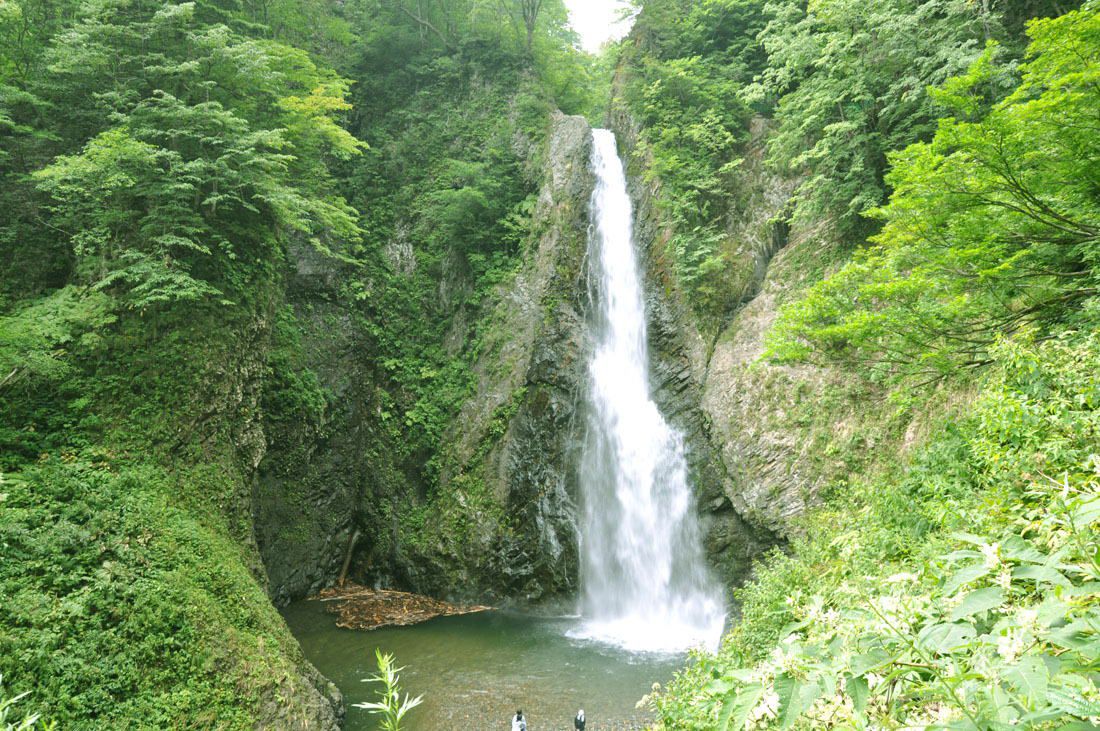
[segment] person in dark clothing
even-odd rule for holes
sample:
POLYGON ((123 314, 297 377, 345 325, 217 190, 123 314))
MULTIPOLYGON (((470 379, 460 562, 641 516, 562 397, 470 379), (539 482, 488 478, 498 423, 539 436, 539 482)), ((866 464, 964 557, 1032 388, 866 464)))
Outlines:
POLYGON ((574 728, 577 731, 584 731, 586 724, 585 713, 583 709, 580 709, 577 714, 574 720, 574 728))

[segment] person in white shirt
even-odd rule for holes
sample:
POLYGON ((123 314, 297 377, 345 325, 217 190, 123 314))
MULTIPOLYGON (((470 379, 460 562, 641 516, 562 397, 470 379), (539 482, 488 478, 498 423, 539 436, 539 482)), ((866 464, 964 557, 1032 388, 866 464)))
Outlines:
POLYGON ((511 731, 527 731, 527 723, 523 716, 522 710, 518 710, 512 720, 511 731))

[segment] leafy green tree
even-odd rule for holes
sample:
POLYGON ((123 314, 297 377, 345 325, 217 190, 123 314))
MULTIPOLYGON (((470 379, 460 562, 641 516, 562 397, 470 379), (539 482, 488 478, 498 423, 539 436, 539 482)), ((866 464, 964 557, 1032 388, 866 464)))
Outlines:
POLYGON ((50 52, 52 78, 46 93, 54 103, 74 110, 65 133, 76 138, 99 129, 78 154, 62 156, 35 175, 39 188, 50 195, 54 230, 67 231, 82 282, 119 293, 130 307, 142 309, 156 304, 240 292, 257 268, 277 259, 286 236, 303 236, 325 251, 338 251, 357 236, 356 214, 334 193, 325 158, 354 156, 361 145, 333 121, 345 109, 346 81, 316 66, 305 53, 272 41, 248 39, 216 20, 222 16, 217 5, 197 3, 167 4, 138 0, 129 3, 93 2, 86 5, 79 21, 50 52))
POLYGON ((777 131, 770 141, 771 160, 783 169, 806 178, 800 190, 796 216, 833 216, 842 231, 860 238, 871 230, 861 214, 883 202, 886 192, 887 154, 931 135, 938 113, 924 89, 966 69, 979 53, 984 42, 981 7, 968 0, 820 0, 808 4, 799 0, 780 0, 767 5, 771 19, 761 38, 769 60, 757 93, 777 98, 777 131))
POLYGON ((1100 141, 1095 121, 1100 111, 1100 14, 1095 3, 1087 3, 1082 10, 1031 24, 1032 43, 1019 88, 985 113, 985 89, 993 69, 990 50, 967 74, 947 84, 934 96, 957 113, 941 121, 933 141, 916 144, 895 155, 888 183, 896 190, 889 203, 874 213, 885 225, 872 247, 786 310, 772 340, 772 353, 778 357, 839 363, 889 376, 935 378, 988 363, 991 344, 1025 328, 1048 334, 1096 315, 1100 234, 1100 141))
POLYGON ((71 267, 70 255, 44 223, 39 199, 26 173, 47 163, 57 149, 57 130, 62 118, 40 92, 40 85, 46 74, 46 59, 49 46, 55 36, 72 22, 79 3, 62 0, 10 0, 0 5, 0 208, 5 214, 0 223, 0 267, 21 275, 0 278, 0 297, 33 293, 64 282, 71 267))
POLYGON ((546 0, 498 0, 498 6, 511 21, 518 34, 521 27, 526 53, 531 53, 539 17, 546 0))

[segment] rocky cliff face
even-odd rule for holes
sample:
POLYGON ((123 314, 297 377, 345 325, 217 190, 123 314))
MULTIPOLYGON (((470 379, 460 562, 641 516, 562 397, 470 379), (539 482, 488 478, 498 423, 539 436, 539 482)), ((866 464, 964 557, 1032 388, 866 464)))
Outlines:
POLYGON ((705 533, 705 544, 710 560, 727 584, 737 585, 750 574, 753 558, 779 541, 772 526, 752 520, 736 501, 737 492, 731 466, 723 451, 725 432, 715 428, 710 411, 705 406, 704 398, 708 382, 709 345, 693 324, 694 319, 679 290, 664 254, 670 232, 663 224, 657 206, 660 183, 647 177, 648 162, 638 145, 639 129, 625 106, 613 104, 609 117, 627 164, 629 188, 635 205, 636 237, 646 271, 646 304, 652 362, 651 375, 655 399, 665 416, 685 435, 691 479, 695 488, 705 533))
MULTIPOLYGON (((569 594, 575 587, 577 568, 575 514, 575 428, 579 388, 584 379, 587 205, 592 186, 589 127, 582 118, 555 115, 543 155, 542 185, 522 266, 513 279, 498 288, 480 323, 470 323, 460 311, 448 337, 458 344, 475 325, 480 334, 480 354, 474 365, 476 386, 443 441, 439 485, 421 485, 412 469, 393 463, 379 419, 379 378, 353 306, 340 296, 341 268, 304 246, 291 252, 294 263, 288 282, 282 334, 276 326, 274 376, 269 375, 263 406, 267 448, 259 462, 253 498, 256 537, 262 553, 272 598, 279 604, 312 592, 336 579, 352 533, 362 533, 350 572, 354 578, 455 598, 515 604, 569 594), (314 378, 320 406, 303 405, 301 381, 314 378), (426 525, 409 525, 410 514, 427 509, 426 525)), ((441 298, 464 286, 460 273, 450 273, 440 284, 441 298)), ((409 257, 394 248, 395 266, 409 257)))
POLYGON ((354 528, 361 496, 371 395, 350 309, 338 296, 341 267, 304 242, 290 252, 294 264, 287 277, 284 311, 275 333, 275 372, 269 374, 263 403, 264 431, 268 447, 258 465, 253 494, 253 515, 257 542, 263 555, 271 597, 278 606, 323 588, 338 574, 345 548, 354 528), (318 393, 328 394, 324 408, 313 408, 296 402, 282 403, 283 381, 305 375, 316 376, 318 393))
MULTIPOLYGON (((896 440, 905 427, 896 422, 872 387, 849 374, 810 366, 787 367, 762 360, 767 334, 781 308, 845 257, 845 252, 826 223, 790 226, 787 243, 770 262, 757 294, 734 316, 716 340, 708 361, 702 404, 710 419, 731 479, 726 490, 736 510, 748 520, 787 538, 798 530, 797 519, 818 501, 822 491, 864 467, 875 446, 896 440)), ((893 448, 905 449, 899 442, 893 448)))
POLYGON ((790 537, 797 528, 797 518, 813 505, 826 485, 854 468, 862 450, 888 428, 867 417, 867 388, 838 373, 811 367, 786 367, 764 362, 765 337, 782 306, 844 257, 844 251, 827 222, 790 222, 789 203, 798 182, 772 173, 763 163, 769 123, 761 117, 753 121, 740 176, 742 203, 733 210, 725 226, 733 252, 734 281, 741 304, 710 343, 697 330, 664 252, 671 233, 656 206, 661 183, 647 174, 648 161, 637 143, 639 130, 626 106, 613 103, 610 118, 626 154, 637 209, 639 242, 647 256, 647 297, 654 356, 653 368, 659 404, 688 436, 700 505, 709 526, 708 545, 712 558, 734 584, 745 579, 755 554, 790 537))
MULTIPOLYGON (((412 557, 406 571, 457 577, 466 590, 502 603, 536 601, 568 594, 575 589, 578 563, 576 545, 576 429, 586 352, 584 264, 588 222, 587 202, 594 182, 589 167, 591 140, 584 118, 555 115, 548 144, 546 167, 525 264, 512 283, 500 289, 482 341, 482 354, 475 366, 476 393, 463 407, 448 436, 447 464, 440 488, 460 494, 465 490, 484 494, 491 509, 466 511, 475 555, 447 555, 457 547, 442 540, 437 551, 412 557)), ((458 585, 445 589, 454 594, 458 585)))

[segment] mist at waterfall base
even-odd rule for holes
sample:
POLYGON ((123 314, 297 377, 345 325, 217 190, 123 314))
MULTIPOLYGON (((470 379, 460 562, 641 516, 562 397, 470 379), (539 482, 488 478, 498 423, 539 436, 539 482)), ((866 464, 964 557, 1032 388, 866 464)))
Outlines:
POLYGON ((663 417, 652 397, 648 374, 648 348, 643 291, 633 236, 633 211, 613 133, 594 129, 592 167, 597 179, 590 206, 592 223, 589 246, 596 345, 589 366, 588 422, 580 472, 580 488, 583 510, 581 529, 581 623, 569 636, 604 641, 632 651, 675 652, 698 646, 716 650, 725 620, 722 593, 708 574, 688 473, 683 438, 663 417))

